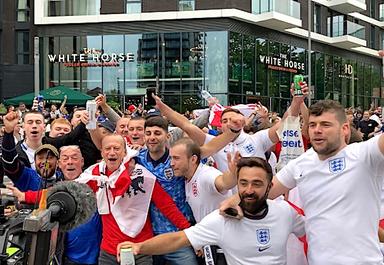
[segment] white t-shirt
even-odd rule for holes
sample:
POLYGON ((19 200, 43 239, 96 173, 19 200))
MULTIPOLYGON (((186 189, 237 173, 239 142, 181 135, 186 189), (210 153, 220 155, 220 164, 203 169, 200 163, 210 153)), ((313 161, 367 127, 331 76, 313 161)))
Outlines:
POLYGON ((27 145, 25 141, 21 144, 22 149, 24 150, 27 155, 29 161, 32 169, 35 170, 36 170, 35 159, 35 151, 37 150, 32 149, 27 145))
POLYGON ((289 162, 277 175, 278 180, 285 186, 289 188, 298 187, 299 192, 306 218, 306 230, 309 247, 308 258, 311 265, 367 264, 382 264, 383 257, 379 249, 378 232, 378 225, 380 213, 380 199, 383 173, 384 169, 384 157, 378 146, 379 137, 375 137, 368 141, 349 145, 334 156, 323 161, 319 160, 317 153, 312 148, 298 158, 289 162))
POLYGON ((240 220, 221 216, 217 210, 208 215, 199 223, 194 226, 184 230, 185 233, 192 246, 196 249, 200 249, 203 245, 217 245, 221 247, 229 265, 245 265, 286 264, 286 243, 290 233, 294 233, 298 236, 304 235, 304 220, 286 201, 275 201, 267 200, 269 208, 267 215, 263 219, 257 220, 248 219, 244 217, 240 220))
POLYGON ((231 193, 227 191, 223 193, 218 192, 215 185, 215 179, 223 173, 214 168, 200 163, 194 175, 189 182, 185 184, 186 199, 191 208, 196 221, 196 222, 200 222, 200 220, 213 211, 219 208, 220 203, 231 195, 231 193))
MULTIPOLYGON (((242 157, 260 157, 265 159, 265 153, 274 143, 270 139, 268 133, 268 129, 262 130, 252 135, 250 135, 242 131, 232 144, 231 143, 216 153, 217 154, 212 155, 217 165, 217 167, 220 171, 224 172, 228 170, 227 158, 226 153, 239 151, 242 157), (233 151, 231 149, 233 145, 233 151)), ((206 134, 205 144, 209 142, 216 137, 211 135, 206 134)))

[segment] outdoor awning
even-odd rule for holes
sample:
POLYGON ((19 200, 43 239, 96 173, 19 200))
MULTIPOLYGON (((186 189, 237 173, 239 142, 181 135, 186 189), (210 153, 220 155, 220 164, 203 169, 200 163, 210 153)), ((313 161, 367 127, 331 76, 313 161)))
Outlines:
MULTIPOLYGON (((60 104, 64 100, 64 96, 67 95, 67 105, 81 105, 85 104, 87 100, 93 99, 93 97, 87 95, 65 86, 58 86, 45 89, 40 91, 40 95, 43 96, 46 103, 51 104, 55 103, 56 104, 60 104)), ((26 94, 20 96, 4 100, 6 105, 18 105, 20 101, 23 102, 27 105, 32 105, 33 100, 35 96, 33 92, 26 94)))

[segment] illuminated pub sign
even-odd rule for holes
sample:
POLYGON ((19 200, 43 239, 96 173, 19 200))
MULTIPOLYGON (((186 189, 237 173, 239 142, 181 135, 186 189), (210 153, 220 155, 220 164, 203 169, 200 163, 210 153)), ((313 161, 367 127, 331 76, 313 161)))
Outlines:
POLYGON ((280 54, 280 56, 279 57, 271 56, 260 55, 259 58, 260 62, 267 65, 269 69, 281 71, 292 72, 290 73, 304 72, 305 70, 305 63, 292 60, 288 59, 286 54, 280 54))
POLYGON ((83 48, 80 53, 64 54, 48 54, 48 59, 50 63, 61 63, 67 67, 118 67, 121 62, 134 62, 136 56, 132 53, 106 53, 102 50, 93 48, 83 48))

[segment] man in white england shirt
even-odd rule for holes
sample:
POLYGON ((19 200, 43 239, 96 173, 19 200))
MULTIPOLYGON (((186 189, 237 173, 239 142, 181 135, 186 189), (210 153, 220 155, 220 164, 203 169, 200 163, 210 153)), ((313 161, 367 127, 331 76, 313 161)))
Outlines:
POLYGON ((182 138, 174 143, 170 149, 171 164, 175 176, 185 178, 185 187, 186 199, 192 210, 196 222, 199 222, 208 214, 217 209, 222 201, 232 195, 232 193, 228 193, 228 190, 234 187, 237 181, 236 176, 236 164, 230 159, 230 170, 223 173, 213 167, 204 164, 200 162, 201 156, 201 151, 199 146, 192 140, 188 138, 182 138))
POLYGON ((237 165, 238 180, 237 184, 241 201, 240 205, 246 217, 240 220, 221 216, 216 210, 204 218, 195 226, 179 232, 164 234, 140 243, 125 242, 118 245, 118 255, 121 248, 132 247, 133 254, 144 253, 160 254, 173 251, 179 248, 190 245, 197 249, 205 245, 219 245, 223 250, 227 261, 229 265, 237 264, 241 265, 276 264, 282 265, 286 263, 286 242, 290 233, 294 233, 298 236, 304 235, 304 221, 302 216, 298 215, 296 211, 284 201, 275 201, 267 200, 268 193, 272 185, 272 170, 270 166, 264 159, 251 157, 253 158, 241 158, 237 165))
POLYGON ((303 207, 306 217, 306 229, 309 248, 308 259, 310 265, 337 264, 383 264, 383 257, 379 249, 378 226, 380 211, 380 197, 384 164, 384 136, 375 137, 365 142, 347 145, 345 139, 350 130, 343 107, 337 102, 329 100, 324 100, 316 103, 309 108, 309 136, 313 148, 291 162, 279 172, 274 180, 274 188, 271 192, 271 197, 275 197, 297 186, 303 203, 303 207))
MULTIPOLYGON (((384 167, 384 135, 378 136, 364 142, 347 145, 346 139, 350 131, 349 125, 343 107, 338 102, 330 100, 323 100, 316 103, 309 108, 309 126, 308 131, 312 148, 296 159, 289 163, 275 176, 269 198, 274 198, 297 186, 306 216, 306 233, 308 244, 308 261, 310 265, 329 265, 352 264, 376 265, 383 264, 383 258, 379 246, 378 227, 380 212, 380 198, 384 167)), ((229 205, 222 205, 221 210, 225 209, 229 205)))

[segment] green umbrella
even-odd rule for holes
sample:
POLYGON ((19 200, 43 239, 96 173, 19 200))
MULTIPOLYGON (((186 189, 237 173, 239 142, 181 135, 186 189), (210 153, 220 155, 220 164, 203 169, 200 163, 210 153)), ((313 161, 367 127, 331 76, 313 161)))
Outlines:
MULTIPOLYGON (((85 104, 87 100, 91 100, 94 98, 88 95, 87 95, 65 86, 58 86, 45 89, 40 91, 40 95, 42 95, 47 104, 52 103, 60 104, 64 100, 64 96, 67 95, 67 105, 81 105, 85 104)), ((28 105, 31 105, 35 96, 34 93, 29 93, 23 95, 5 100, 5 104, 10 105, 18 105, 20 101, 28 105)))

